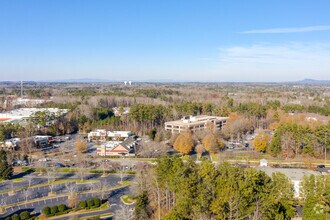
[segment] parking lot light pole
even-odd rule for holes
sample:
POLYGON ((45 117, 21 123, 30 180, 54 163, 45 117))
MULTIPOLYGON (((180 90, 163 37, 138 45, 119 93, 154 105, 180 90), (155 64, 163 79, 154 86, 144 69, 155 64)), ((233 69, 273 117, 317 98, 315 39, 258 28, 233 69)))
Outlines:
POLYGON ((325 157, 324 162, 326 165, 327 159, 327 133, 325 133, 325 157))

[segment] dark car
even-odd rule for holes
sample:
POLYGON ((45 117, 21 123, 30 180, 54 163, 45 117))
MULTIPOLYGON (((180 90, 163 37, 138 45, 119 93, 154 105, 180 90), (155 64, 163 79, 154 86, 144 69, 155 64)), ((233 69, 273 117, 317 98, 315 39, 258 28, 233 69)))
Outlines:
POLYGON ((321 169, 326 167, 324 166, 326 165, 318 165, 317 168, 321 168, 321 169))
POLYGON ((56 167, 66 167, 64 165, 60 163, 57 163, 53 166, 56 167))

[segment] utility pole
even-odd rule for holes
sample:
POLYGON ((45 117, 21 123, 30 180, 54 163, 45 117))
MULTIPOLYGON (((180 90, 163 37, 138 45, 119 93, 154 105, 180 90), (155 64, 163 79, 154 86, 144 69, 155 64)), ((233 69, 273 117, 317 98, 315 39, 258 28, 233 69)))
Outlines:
POLYGON ((23 81, 21 79, 21 99, 23 99, 23 81))
POLYGON ((325 157, 324 162, 326 165, 327 159, 327 148, 325 146, 325 157))
POLYGON ((325 157, 324 161, 325 159, 324 163, 326 164, 327 160, 327 133, 325 133, 325 157))

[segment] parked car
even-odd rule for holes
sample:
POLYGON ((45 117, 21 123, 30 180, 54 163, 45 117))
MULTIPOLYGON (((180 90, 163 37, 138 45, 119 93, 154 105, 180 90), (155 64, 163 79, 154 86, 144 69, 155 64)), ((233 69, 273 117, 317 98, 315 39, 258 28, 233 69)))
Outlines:
POLYGON ((13 166, 18 166, 22 164, 22 161, 20 160, 14 160, 12 163, 13 166))
POLYGON ((56 167, 61 167, 59 168, 64 167, 66 166, 60 163, 57 163, 53 166, 56 167))
POLYGON ((56 139, 56 143, 63 143, 65 141, 61 139, 56 139))
POLYGON ((51 160, 47 158, 46 158, 41 158, 37 161, 42 162, 46 162, 51 160))

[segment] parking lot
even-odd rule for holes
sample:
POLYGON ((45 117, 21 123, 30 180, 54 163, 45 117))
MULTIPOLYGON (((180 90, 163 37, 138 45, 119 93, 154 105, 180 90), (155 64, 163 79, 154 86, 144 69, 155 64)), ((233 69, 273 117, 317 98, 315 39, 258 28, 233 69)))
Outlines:
MULTIPOLYGON (((62 203, 66 204, 71 186, 74 185, 75 192, 77 192, 80 200, 85 200, 89 198, 100 197, 101 194, 105 194, 105 198, 110 200, 111 203, 120 203, 120 196, 116 195, 116 192, 122 192, 119 190, 109 190, 116 186, 120 186, 118 182, 121 180, 121 176, 114 174, 103 177, 99 174, 89 174, 84 177, 86 183, 77 184, 77 182, 80 178, 74 174, 59 174, 57 177, 58 180, 66 180, 66 182, 55 184, 52 189, 47 183, 47 177, 41 177, 34 173, 30 173, 23 177, 23 181, 14 184, 15 193, 11 192, 12 185, 11 181, 2 182, 0 186, 0 201, 7 206, 6 213, 0 216, 1 219, 12 214, 26 210, 33 211, 37 213, 45 206, 57 205, 62 203), (97 182, 94 181, 98 181, 105 186, 104 192, 99 191, 94 188, 97 182), (55 194, 51 197, 55 198, 49 198, 48 196, 51 191, 55 194), (32 178, 31 185, 29 188, 29 183, 28 178, 32 178), (113 198, 113 202, 111 198, 113 198)), ((124 175, 123 180, 131 181, 134 177, 130 175, 124 175)))

